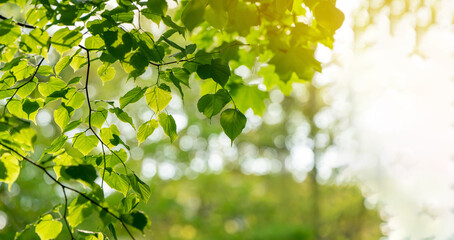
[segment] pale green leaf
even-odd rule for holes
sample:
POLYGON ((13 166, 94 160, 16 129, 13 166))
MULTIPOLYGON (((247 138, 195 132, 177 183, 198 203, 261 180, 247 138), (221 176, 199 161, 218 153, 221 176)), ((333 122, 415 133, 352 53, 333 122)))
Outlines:
POLYGON ((163 129, 165 134, 170 137, 172 143, 173 142, 174 142, 178 136, 177 135, 176 128, 176 124, 174 118, 170 115, 167 114, 163 112, 162 111, 159 115, 159 123, 163 129))
POLYGON ((37 233, 41 240, 43 240, 56 239, 60 233, 62 229, 63 225, 61 222, 54 220, 50 214, 46 214, 48 215, 43 216, 38 223, 35 228, 35 232, 37 233))
POLYGON ((126 93, 124 96, 120 97, 119 102, 120 100, 120 106, 122 109, 131 103, 134 103, 141 99, 146 91, 147 91, 147 88, 145 88, 135 87, 135 88, 126 93))
POLYGON ((157 86, 147 89, 146 94, 145 92, 146 100, 148 105, 156 114, 165 109, 170 102, 172 98, 172 95, 167 85, 161 84, 159 87, 157 86))
POLYGON ((78 45, 82 39, 82 34, 78 29, 72 30, 68 30, 70 29, 66 27, 61 29, 54 33, 51 39, 52 46, 61 54, 69 50, 73 47, 78 45))
POLYGON ((138 143, 139 145, 149 137, 154 131, 159 126, 157 121, 153 119, 147 122, 146 122, 140 126, 137 132, 137 137, 138 143))
POLYGON ((88 136, 84 133, 79 133, 74 136, 73 144, 74 148, 75 148, 85 155, 86 155, 94 149, 98 144, 98 140, 96 136, 92 135, 88 136))
POLYGON ((12 155, 8 153, 3 153, 0 160, 0 181, 3 182, 7 183, 9 185, 8 189, 11 190, 12 185, 16 180, 19 175, 20 171, 20 168, 18 159, 12 155))

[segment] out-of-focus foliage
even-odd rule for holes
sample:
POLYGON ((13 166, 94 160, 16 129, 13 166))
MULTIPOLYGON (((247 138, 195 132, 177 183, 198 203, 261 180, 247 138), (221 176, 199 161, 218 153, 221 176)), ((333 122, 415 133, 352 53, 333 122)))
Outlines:
MULTIPOLYGON (((147 205, 141 205, 151 219, 151 228, 145 230, 145 237, 137 236, 137 239, 284 239, 292 240, 314 239, 313 204, 313 190, 311 181, 296 183, 289 174, 277 174, 262 176, 245 175, 237 172, 227 172, 219 175, 205 174, 195 179, 182 178, 176 181, 163 181, 156 178, 152 178, 154 192, 151 196, 147 205)), ((362 196, 356 188, 348 186, 320 186, 319 198, 321 239, 378 239, 380 235, 379 226, 380 220, 376 212, 364 208, 362 196)), ((49 185, 42 183, 39 190, 32 187, 30 180, 20 179, 21 195, 7 196, 5 191, 2 195, 2 209, 8 216, 8 221, 15 224, 8 224, 2 232, 3 239, 9 239, 26 224, 45 212, 55 203, 59 203, 57 194, 49 185)), ((87 229, 95 232, 102 225, 98 217, 91 215, 89 224, 80 225, 87 229)), ((121 193, 116 193, 107 199, 109 203, 116 203, 122 199, 121 193)), ((25 234, 23 239, 33 239, 37 238, 32 227, 25 234)), ((33 172, 34 168, 26 167, 27 174, 33 172)), ((87 213, 95 209, 85 208, 87 213)), ((20 190, 13 188, 12 193, 20 190)), ((2 185, 3 190, 8 186, 2 185)), ((65 239, 63 234, 60 239, 65 239)), ((110 233, 105 234, 110 237, 110 233)))

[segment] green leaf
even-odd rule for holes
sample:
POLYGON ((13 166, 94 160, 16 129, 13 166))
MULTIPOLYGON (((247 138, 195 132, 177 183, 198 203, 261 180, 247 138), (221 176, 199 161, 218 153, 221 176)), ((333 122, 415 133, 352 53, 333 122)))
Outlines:
POLYGON ((126 196, 126 197, 121 200, 121 205, 122 203, 121 209, 123 213, 128 213, 136 207, 139 202, 139 199, 137 198, 137 194, 133 193, 131 193, 126 196))
POLYGON ((98 68, 97 72, 102 81, 104 82, 112 80, 115 76, 116 71, 114 70, 116 69, 108 64, 103 64, 98 68))
POLYGON ((231 74, 229 65, 219 58, 215 59, 212 59, 210 64, 199 65, 197 69, 197 73, 201 79, 206 79, 211 78, 217 83, 224 87, 228 80, 231 74))
POLYGON ((32 80, 34 81, 31 81, 22 86, 17 92, 17 95, 21 97, 22 98, 24 98, 31 94, 36 88, 38 80, 36 77, 32 80))
POLYGON ((122 109, 128 105, 128 104, 137 102, 138 101, 141 99, 147 90, 147 88, 145 88, 135 87, 135 88, 129 91, 122 97, 121 96, 119 100, 120 102, 120 108, 122 108, 122 109))
POLYGON ((0 21, 0 45, 8 45, 14 42, 18 39, 21 34, 21 29, 20 27, 15 25, 8 20, 3 20, 5 21, 0 21))
POLYGON ((137 132, 137 137, 138 143, 139 145, 149 137, 154 131, 159 126, 157 121, 153 119, 147 122, 146 122, 140 126, 137 132))
POLYGON ((123 68, 129 75, 135 79, 144 73, 148 65, 148 57, 140 52, 133 52, 135 53, 130 53, 126 55, 126 57, 122 63, 123 68))
POLYGON ((3 182, 7 183, 9 185, 8 189, 11 190, 12 185, 16 180, 19 175, 20 171, 20 168, 18 159, 12 155, 8 153, 3 153, 0 160, 0 181, 3 182))
POLYGON ((128 174, 127 176, 130 182, 132 189, 138 194, 139 198, 145 202, 145 204, 148 200, 151 194, 151 191, 149 186, 141 180, 134 174, 128 174))
POLYGON ((221 115, 220 122, 223 129, 227 136, 231 139, 231 143, 233 144, 233 140, 241 133, 245 126, 247 121, 246 117, 239 110, 235 109, 226 109, 221 115))
POLYGON ((129 190, 129 180, 126 175, 118 173, 114 171, 110 171, 106 170, 103 180, 112 188, 120 192, 125 196, 126 196, 129 190))
POLYGON ((74 30, 70 30, 66 27, 61 29, 54 33, 54 34, 51 39, 52 46, 61 54, 69 50, 73 47, 78 45, 82 39, 82 34, 78 29, 74 30))
POLYGON ((181 19, 183 23, 188 29, 189 31, 193 31, 192 30, 203 22, 203 18, 205 10, 205 5, 202 0, 191 0, 184 8, 183 13, 182 11, 181 19))
POLYGON ((61 222, 54 220, 50 214, 46 214, 48 215, 43 216, 38 223, 35 228, 35 232, 37 233, 41 240, 43 240, 56 239, 60 233, 62 229, 63 225, 61 222))
POLYGON ((21 37, 21 41, 19 45, 20 49, 24 52, 27 53, 40 55, 45 56, 47 56, 47 54, 49 43, 49 36, 47 32, 39 28, 34 28, 31 32, 27 34, 23 34, 21 37))
POLYGON ((111 222, 108 226, 108 228, 110 232, 115 240, 118 240, 115 229, 112 223, 111 222))
POLYGON ((240 111, 245 112, 250 108, 254 111, 255 114, 262 116, 266 108, 264 100, 269 97, 267 92, 262 91, 258 89, 257 85, 235 85, 231 87, 231 94, 235 102, 237 107, 240 111))
POLYGON ((58 76, 62 70, 66 68, 70 64, 71 60, 70 56, 65 56, 61 58, 60 59, 57 63, 55 67, 55 72, 58 76))
POLYGON ((69 108, 62 104, 54 111, 54 119, 56 123, 60 128, 63 133, 64 128, 65 129, 69 122, 71 118, 72 114, 72 108, 69 108))
POLYGON ((133 119, 125 112, 120 108, 112 108, 108 110, 110 111, 110 112, 115 114, 119 120, 123 122, 128 123, 135 129, 135 127, 133 123, 133 119))
POLYGON ((38 102, 27 99, 25 99, 22 105, 22 109, 28 116, 28 118, 30 118, 30 114, 35 112, 40 108, 40 104, 38 102))
POLYGON ((134 210, 134 211, 128 214, 123 214, 121 215, 121 219, 126 223, 138 229, 143 232, 146 226, 149 225, 150 222, 148 218, 144 213, 140 211, 134 210))
MULTIPOLYGON (((108 113, 109 112, 105 109, 101 107, 102 108, 99 108, 95 111, 90 114, 89 117, 91 117, 91 126, 93 126, 101 130, 102 126, 106 120, 108 113)), ((86 122, 89 123, 89 119, 87 118, 86 122)))
POLYGON ((86 183, 92 185, 98 176, 97 177, 97 173, 95 169, 92 165, 75 165, 77 166, 72 166, 64 167, 60 172, 61 176, 62 176, 68 179, 73 179, 81 181, 86 183))
POLYGON ((63 133, 66 132, 67 132, 76 128, 82 123, 82 120, 78 120, 74 121, 70 123, 64 128, 63 133))
POLYGON ((150 0, 146 2, 147 6, 148 12, 146 12, 145 16, 156 23, 157 24, 159 24, 161 20, 161 17, 165 16, 166 13, 168 8, 167 1, 165 0, 150 0))
POLYGON ((170 137, 172 143, 173 142, 174 142, 178 136, 177 135, 176 128, 176 124, 174 118, 170 115, 165 114, 167 113, 161 112, 159 115, 159 123, 162 127, 164 131, 165 134, 170 137))
POLYGON ((94 50, 99 50, 103 48, 104 48, 105 44, 103 39, 100 37, 96 35, 94 36, 88 37, 85 41, 85 46, 87 49, 94 50))
POLYGON ((116 126, 112 124, 109 128, 102 128, 100 132, 100 136, 103 142, 109 146, 110 147, 112 147, 118 145, 120 142, 120 140, 118 136, 120 135, 120 132, 116 126))
POLYGON ((52 94, 52 93, 62 89, 66 87, 67 84, 62 80, 58 78, 54 77, 51 77, 47 83, 40 83, 38 87, 38 89, 41 94, 46 97, 52 94))
POLYGON ((50 147, 49 147, 44 150, 44 154, 53 154, 61 150, 66 142, 68 138, 67 136, 63 135, 61 135, 52 142, 50 147))
POLYGON ((156 114, 165 109, 169 103, 171 101, 172 97, 169 87, 162 83, 159 87, 157 86, 147 89, 146 94, 145 92, 146 100, 148 105, 156 114))
POLYGON ((36 114, 37 116, 38 111, 31 111, 37 107, 36 103, 41 108, 43 104, 42 100, 38 99, 34 100, 31 100, 27 98, 20 101, 16 99, 12 99, 9 103, 7 107, 8 111, 17 117, 31 120, 36 123, 35 120, 36 114), (24 108, 23 103, 27 102, 24 108), (29 113, 25 112, 24 109, 25 107, 25 110, 29 111, 29 113))
POLYGON ((74 109, 77 109, 83 106, 85 99, 85 95, 74 88, 70 88, 72 89, 69 89, 65 96, 64 98, 63 96, 62 102, 68 107, 70 107, 74 109))
POLYGON ((222 29, 227 25, 228 21, 228 12, 224 10, 217 10, 211 7, 211 6, 206 9, 204 17, 210 25, 218 29, 222 29))
POLYGON ((85 155, 86 155, 94 149, 98 144, 98 140, 96 136, 92 135, 88 136, 84 133, 79 133, 74 136, 74 139, 73 146, 78 150, 85 155))
POLYGON ((197 105, 199 112, 203 113, 207 118, 210 118, 218 114, 230 100, 230 97, 226 91, 226 90, 221 89, 215 94, 208 94, 204 96, 198 101, 197 105))
POLYGON ((37 72, 37 74, 39 74, 43 76, 48 76, 54 73, 53 71, 53 67, 48 65, 41 65, 37 72))
POLYGON ((92 209, 89 202, 84 198, 80 196, 78 196, 78 197, 74 199, 68 207, 68 213, 67 218, 68 222, 72 227, 76 227, 90 216, 92 212, 92 209))
POLYGON ((337 29, 341 27, 345 18, 344 14, 338 9, 336 8, 334 4, 329 1, 323 1, 316 6, 313 12, 314 12, 314 16, 320 25, 334 33, 337 29))

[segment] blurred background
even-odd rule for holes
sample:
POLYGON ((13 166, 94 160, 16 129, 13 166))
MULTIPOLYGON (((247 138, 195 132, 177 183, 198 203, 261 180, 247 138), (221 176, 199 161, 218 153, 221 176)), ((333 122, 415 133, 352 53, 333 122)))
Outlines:
MULTIPOLYGON (((294 84, 288 96, 277 90, 270 93, 262 119, 250 110, 246 113, 248 121, 245 131, 231 147, 229 138, 223 134, 215 118, 212 123, 196 110, 195 103, 203 90, 193 78, 191 93, 186 94, 184 103, 177 97, 173 98, 169 111, 176 120, 180 138, 172 145, 161 131, 157 131, 139 147, 131 148, 129 166, 152 186, 152 195, 147 205, 138 206, 149 215, 152 224, 141 239, 367 239, 454 239, 453 145, 453 141, 454 39, 454 0, 338 0, 337 4, 347 17, 342 28, 337 31, 334 50, 319 46, 316 58, 324 64, 323 72, 315 76, 312 83, 294 84)), ((42 214, 61 202, 61 188, 41 180, 44 174, 26 164, 18 180, 9 193, 5 184, 0 184, 0 239, 9 239, 42 214)), ((38 124, 37 157, 59 132, 52 120, 52 112, 43 110, 37 116, 38 124)), ((102 83, 93 81, 93 97, 100 99, 121 95, 135 83, 122 79, 126 76, 118 67, 116 76, 118 80, 105 83, 102 92, 94 91, 102 83)), ((152 113, 144 104, 127 109, 135 119, 148 120, 152 113)), ((131 127, 112 118, 107 120, 119 126, 128 141, 133 142, 135 137, 131 127)), ((237 74, 252 81, 263 82, 255 70, 244 66, 237 74)), ((117 204, 122 194, 106 189, 110 203, 117 204)), ((84 74, 84 68, 75 73, 67 69, 67 75, 84 74)), ((153 72, 147 71, 143 78, 155 76, 153 72)), ((36 235, 30 231, 27 239, 35 239, 36 235)), ((92 215, 93 221, 101 221, 92 215)))

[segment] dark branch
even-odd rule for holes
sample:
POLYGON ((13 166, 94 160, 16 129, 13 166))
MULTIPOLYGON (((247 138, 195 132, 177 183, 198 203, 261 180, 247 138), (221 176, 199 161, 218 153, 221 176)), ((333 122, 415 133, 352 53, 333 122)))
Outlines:
POLYGON ((41 65, 44 60, 44 58, 42 58, 39 63, 37 67, 31 77, 26 82, 19 86, 12 89, 15 89, 15 91, 12 96, 8 99, 4 107, 4 113, 6 112, 7 106, 17 93, 22 87, 26 85, 33 80, 37 73, 41 65))
POLYGON ((101 205, 101 204, 96 201, 92 199, 87 195, 83 193, 78 190, 64 184, 59 181, 53 176, 50 173, 46 168, 36 163, 32 160, 24 156, 14 149, 8 146, 1 142, 0 141, 0 146, 4 147, 5 148, 11 152, 19 156, 24 160, 30 163, 36 167, 40 169, 53 181, 57 184, 62 187, 63 190, 67 189, 74 192, 78 194, 89 201, 93 204, 100 208, 107 213, 119 221, 123 226, 131 238, 131 239, 135 240, 135 239, 126 225, 122 219, 107 208, 101 205))
MULTIPOLYGON (((35 29, 37 27, 23 23, 18 23, 20 22, 13 21, 14 23, 15 24, 19 26, 31 29, 35 29)), ((0 15, 0 19, 5 20, 9 19, 5 17, 6 16, 0 15)))

